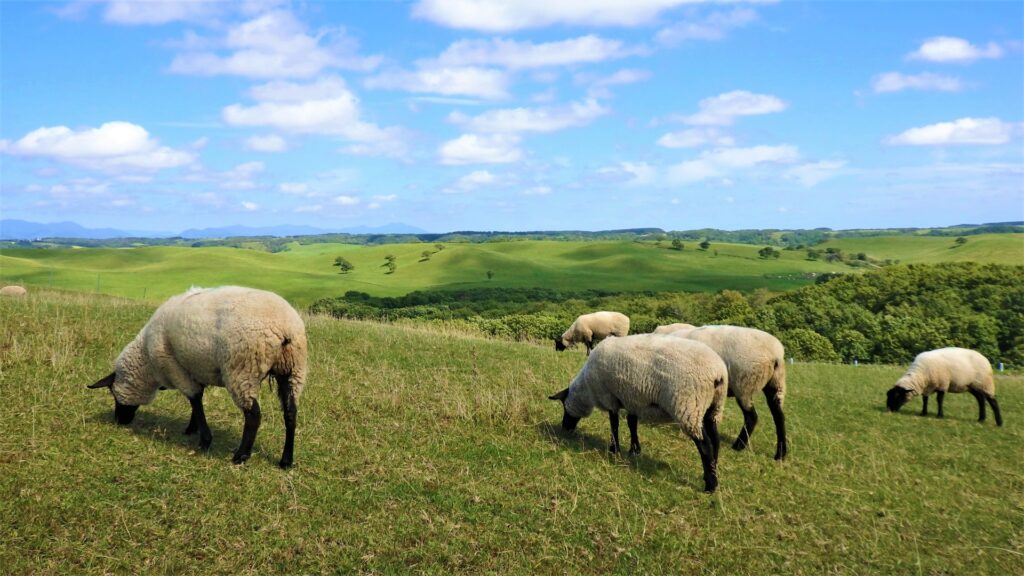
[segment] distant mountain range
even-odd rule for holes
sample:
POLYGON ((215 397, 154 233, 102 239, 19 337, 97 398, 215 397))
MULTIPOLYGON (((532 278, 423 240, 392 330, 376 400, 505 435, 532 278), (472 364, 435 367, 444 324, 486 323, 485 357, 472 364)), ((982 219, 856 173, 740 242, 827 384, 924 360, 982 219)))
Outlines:
POLYGON ((284 225, 261 227, 253 227, 241 225, 198 229, 189 229, 179 233, 113 229, 109 228, 87 228, 73 222, 37 223, 13 219, 2 219, 0 223, 0 240, 31 240, 41 238, 70 238, 93 239, 128 238, 134 237, 145 238, 157 238, 180 237, 188 239, 237 237, 242 236, 293 236, 335 233, 364 234, 426 234, 426 230, 400 223, 391 223, 378 227, 360 226, 336 229, 325 229, 307 226, 284 225))

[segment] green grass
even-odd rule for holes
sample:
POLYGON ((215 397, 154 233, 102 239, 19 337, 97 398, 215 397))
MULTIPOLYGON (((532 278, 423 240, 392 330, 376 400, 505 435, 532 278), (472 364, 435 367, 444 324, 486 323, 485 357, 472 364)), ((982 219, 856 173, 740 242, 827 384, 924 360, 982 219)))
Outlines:
MULTIPOLYGON (((548 347, 386 325, 308 318, 312 370, 299 410, 296 467, 287 473, 276 468, 283 441, 281 413, 269 388, 259 398, 265 415, 251 461, 239 468, 229 462, 241 432, 242 417, 222 388, 207 392, 205 405, 215 441, 209 454, 195 453, 195 438, 181 436, 190 411, 180 394, 165 391, 126 428, 113 425, 110 394, 84 387, 108 371, 115 356, 151 315, 152 306, 118 299, 37 291, 25 299, 0 299, 0 532, 0 565, 7 574, 204 573, 223 574, 316 573, 425 573, 1023 574, 1024 568, 1024 377, 999 376, 997 384, 1006 424, 976 423, 976 403, 968 394, 949 395, 946 420, 916 416, 920 401, 893 415, 883 410, 885 393, 902 371, 901 367, 798 364, 790 368, 786 409, 791 439, 789 460, 775 463, 772 424, 762 400, 757 405, 762 419, 749 451, 737 454, 723 445, 720 491, 704 495, 695 446, 670 427, 640 426, 645 454, 637 461, 606 455, 608 420, 596 413, 571 437, 557 431, 561 410, 545 396, 565 386, 585 359, 582 352, 557 354, 548 347)), ((723 441, 730 442, 741 423, 740 411, 730 402, 723 422, 723 441)))
POLYGON ((969 262, 994 263, 1016 265, 1024 264, 1024 234, 983 234, 964 237, 968 242, 961 246, 956 246, 954 237, 914 236, 907 235, 860 238, 847 238, 831 240, 823 244, 820 248, 831 247, 841 248, 847 254, 865 253, 870 257, 881 260, 889 258, 899 260, 904 263, 969 262))

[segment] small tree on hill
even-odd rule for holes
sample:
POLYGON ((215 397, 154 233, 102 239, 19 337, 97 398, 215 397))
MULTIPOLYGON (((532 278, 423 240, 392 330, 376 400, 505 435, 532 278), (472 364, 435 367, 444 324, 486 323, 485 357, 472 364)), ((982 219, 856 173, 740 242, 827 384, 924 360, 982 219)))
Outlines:
POLYGON ((781 256, 781 252, 777 250, 770 246, 766 246, 758 251, 759 256, 764 259, 771 258, 778 258, 781 256))
POLYGON ((437 242, 434 246, 435 250, 438 252, 439 252, 445 248, 444 244, 438 243, 437 242))
POLYGON ((495 273, 491 270, 489 270, 485 273, 489 281, 490 280, 493 278, 494 274, 495 273))
POLYGON ((347 273, 355 268, 354 265, 345 258, 341 256, 336 257, 333 265, 339 267, 341 273, 347 273))
POLYGON ((429 250, 425 250, 421 252, 421 260, 419 261, 425 261, 429 260, 432 254, 429 250))
POLYGON ((701 250, 708 250, 712 244, 706 239, 700 243, 699 246, 701 250))
POLYGON ((394 273, 397 267, 396 262, 396 258, 393 254, 389 254, 385 256, 385 263, 383 266, 387 268, 387 274, 391 274, 394 273))
POLYGON ((674 250, 682 251, 684 249, 684 245, 682 241, 681 240, 677 238, 672 240, 671 247, 674 250))
POLYGON ((960 236, 961 237, 957 237, 954 241, 955 246, 961 246, 967 243, 968 239, 966 237, 960 236))

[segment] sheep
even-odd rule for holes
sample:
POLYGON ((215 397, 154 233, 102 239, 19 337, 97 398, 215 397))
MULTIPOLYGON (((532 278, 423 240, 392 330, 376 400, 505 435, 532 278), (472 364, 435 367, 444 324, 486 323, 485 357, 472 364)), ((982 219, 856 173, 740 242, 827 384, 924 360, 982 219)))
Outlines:
POLYGON ((562 428, 574 431, 580 419, 589 415, 595 406, 609 413, 611 432, 611 453, 620 452, 618 432, 619 411, 625 409, 631 438, 630 455, 640 455, 641 449, 637 434, 637 421, 667 422, 675 421, 694 442, 702 460, 706 492, 713 492, 718 485, 717 466, 719 446, 718 428, 728 385, 728 371, 723 361, 707 346, 698 342, 663 335, 642 334, 606 340, 597 346, 568 388, 548 397, 563 404, 562 428))
POLYGON ((996 399, 992 368, 985 356, 973 350, 953 347, 949 347, 919 353, 906 372, 887 393, 887 408, 894 413, 915 396, 921 395, 923 399, 922 416, 928 415, 928 396, 933 392, 937 394, 938 417, 943 418, 943 400, 946 392, 957 393, 968 391, 976 398, 979 410, 979 423, 986 420, 985 401, 991 406, 998 427, 1003 425, 1000 409, 996 399))
POLYGON ((292 465, 297 406, 307 373, 307 342, 303 320, 286 301, 274 293, 242 287, 227 286, 211 289, 194 288, 170 299, 159 307, 139 333, 117 357, 114 371, 87 388, 109 388, 115 400, 115 420, 122 425, 130 425, 139 406, 152 402, 158 389, 177 389, 189 399, 193 413, 184 434, 199 433, 199 447, 206 451, 213 439, 204 414, 202 399, 205 387, 213 385, 226 387, 235 403, 244 413, 244 427, 241 442, 233 456, 234 464, 242 464, 249 458, 261 419, 261 411, 257 400, 260 383, 271 374, 276 380, 286 431, 284 450, 279 465, 286 469, 292 465))
POLYGON ((677 331, 693 329, 695 326, 690 324, 682 323, 674 323, 667 325, 663 325, 656 327, 653 333, 663 335, 670 334, 677 331))
POLYGON ((757 414, 753 405, 754 395, 759 391, 763 391, 776 428, 777 442, 775 456, 776 461, 784 459, 788 452, 783 409, 786 376, 784 348, 777 338, 765 332, 752 328, 724 325, 710 325, 697 328, 687 324, 674 324, 660 327, 654 332, 669 333, 674 336, 700 341, 712 348, 725 362, 729 371, 729 396, 734 396, 744 416, 744 425, 732 447, 738 451, 746 448, 757 423, 757 414))
POLYGON ((0 288, 0 295, 5 296, 9 296, 18 297, 27 295, 27 291, 24 287, 15 285, 11 285, 0 288))
POLYGON ((585 344, 588 356, 598 342, 610 336, 622 337, 628 335, 630 322, 629 318, 625 315, 617 312, 600 311, 579 316, 565 332, 559 338, 555 338, 555 351, 562 351, 581 342, 585 344))

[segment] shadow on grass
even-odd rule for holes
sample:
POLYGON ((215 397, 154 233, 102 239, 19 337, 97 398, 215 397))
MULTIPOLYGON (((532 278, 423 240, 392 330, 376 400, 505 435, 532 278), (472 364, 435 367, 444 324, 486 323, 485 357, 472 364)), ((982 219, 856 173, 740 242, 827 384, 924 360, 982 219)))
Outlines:
MULTIPOLYGON (((536 427, 541 434, 551 439, 560 446, 581 453, 596 451, 601 453, 611 460, 627 463, 633 469, 648 477, 665 476, 672 472, 671 466, 661 460, 651 457, 645 452, 636 457, 629 455, 627 451, 629 444, 628 436, 622 448, 623 452, 618 455, 613 454, 608 451, 610 443, 610 435, 606 438, 596 436, 582 432, 578 429, 571 432, 563 430, 559 424, 543 422, 536 427)), ((692 442, 681 437, 680 442, 686 440, 684 445, 696 451, 692 442)))
POLYGON ((909 417, 938 420, 946 420, 960 422, 970 422, 983 424, 989 421, 987 417, 986 422, 979 422, 976 416, 963 417, 959 415, 952 416, 947 413, 940 419, 935 412, 931 410, 927 415, 922 415, 919 408, 907 410, 899 410, 895 412, 890 411, 886 406, 880 407, 875 407, 874 411, 881 413, 886 413, 901 417, 909 417))
MULTIPOLYGON (((188 435, 183 433, 189 422, 189 417, 170 415, 146 410, 143 406, 137 413, 131 425, 127 426, 137 436, 179 447, 187 452, 194 450, 197 454, 216 459, 221 459, 232 455, 240 442, 241 418, 237 429, 223 429, 211 424, 210 428, 213 438, 210 448, 206 451, 199 450, 199 433, 188 435)), ((100 411, 90 417, 91 421, 109 425, 113 427, 122 427, 113 420, 112 411, 100 411)), ((260 452, 257 445, 253 451, 253 458, 260 452)), ((268 456, 268 461, 277 462, 268 456)))

